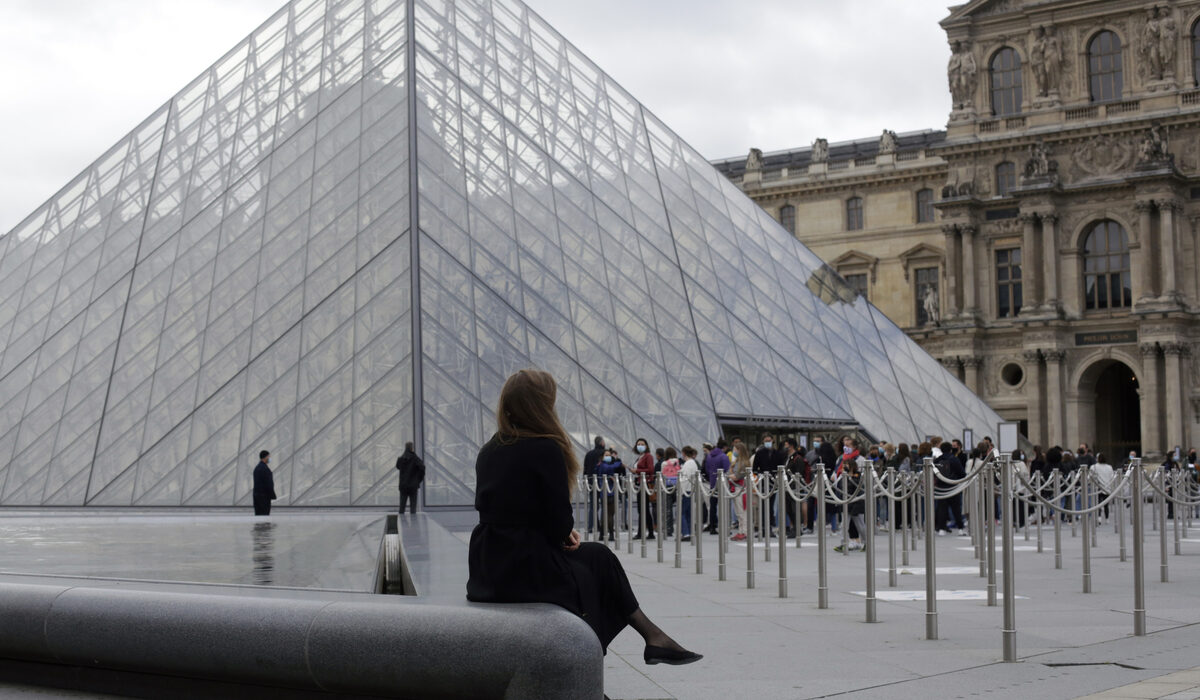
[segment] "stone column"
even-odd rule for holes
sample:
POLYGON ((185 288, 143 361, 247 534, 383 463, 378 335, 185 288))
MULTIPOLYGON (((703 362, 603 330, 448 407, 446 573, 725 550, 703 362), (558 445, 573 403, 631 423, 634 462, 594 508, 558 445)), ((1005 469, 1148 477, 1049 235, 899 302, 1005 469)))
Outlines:
POLYGON ((1095 438, 1093 432, 1095 428, 1090 426, 1086 434, 1081 430, 1084 425, 1094 423, 1094 412, 1095 408, 1094 393, 1090 404, 1081 393, 1071 386, 1065 393, 1065 423, 1064 434, 1071 442, 1071 446, 1077 447, 1079 442, 1093 443, 1095 438), (1082 415, 1085 409, 1089 409, 1090 416, 1085 420, 1082 415))
POLYGON ((1040 390, 1042 382, 1042 375, 1041 356, 1037 350, 1028 350, 1021 352, 1026 372, 1025 387, 1026 404, 1029 408, 1027 418, 1029 425, 1029 439, 1033 442, 1048 448, 1048 437, 1045 432, 1045 427, 1042 417, 1044 406, 1040 390))
POLYGON ((1183 401, 1183 360, 1190 355, 1190 349, 1186 343, 1172 342, 1163 345, 1165 368, 1165 415, 1166 429, 1165 440, 1162 446, 1165 449, 1171 449, 1175 446, 1180 446, 1185 454, 1189 446, 1185 442, 1184 438, 1187 433, 1185 423, 1185 413, 1183 401))
POLYGON ((959 261, 956 241, 958 228, 954 225, 942 225, 945 242, 946 278, 946 308, 943 314, 944 320, 956 318, 961 312, 961 307, 958 301, 957 283, 959 276, 959 261))
POLYGON ((1144 456, 1159 455, 1164 446, 1161 428, 1161 417, 1160 404, 1161 388, 1158 381, 1158 366, 1159 348, 1156 343, 1142 343, 1140 347, 1143 363, 1143 369, 1139 384, 1142 394, 1141 418, 1142 450, 1144 456))
POLYGON ((1159 261, 1161 272, 1162 296, 1164 300, 1174 302, 1178 297, 1177 272, 1176 263, 1178 258, 1177 251, 1177 237, 1175 227, 1175 211, 1179 204, 1171 200, 1158 201, 1160 221, 1159 232, 1159 261))
POLYGON ((963 260, 962 267, 964 272, 961 276, 963 293, 963 314, 972 318, 978 315, 979 311, 976 299, 977 280, 981 279, 975 266, 975 244, 977 227, 973 225, 964 225, 959 228, 962 236, 963 260))
POLYGON ((1135 201, 1135 208, 1138 213, 1138 248, 1131 253, 1131 283, 1135 306, 1154 297, 1155 293, 1151 280, 1155 279, 1154 272, 1154 258, 1152 242, 1152 220, 1153 202, 1146 200, 1135 201))
POLYGON ((1063 415, 1064 393, 1062 374, 1062 366, 1066 353, 1062 350, 1046 350, 1042 352, 1046 365, 1047 379, 1046 383, 1047 389, 1047 447, 1055 445, 1065 445, 1066 441, 1063 432, 1063 415))
POLYGON ((1036 237, 1037 215, 1032 213, 1022 213, 1019 218, 1023 226, 1022 253, 1023 315, 1033 311, 1044 303, 1042 292, 1042 268, 1036 263, 1039 259, 1036 249, 1036 237))
POLYGON ((980 376, 980 369, 984 363, 983 358, 974 356, 969 356, 961 358, 965 373, 965 384, 971 391, 978 395, 982 396, 982 387, 979 380, 980 376))
POLYGON ((1058 257, 1057 250, 1057 215, 1052 213, 1040 214, 1042 228, 1043 248, 1042 252, 1043 298, 1043 308, 1052 313, 1056 313, 1059 307, 1059 302, 1056 266, 1058 257))

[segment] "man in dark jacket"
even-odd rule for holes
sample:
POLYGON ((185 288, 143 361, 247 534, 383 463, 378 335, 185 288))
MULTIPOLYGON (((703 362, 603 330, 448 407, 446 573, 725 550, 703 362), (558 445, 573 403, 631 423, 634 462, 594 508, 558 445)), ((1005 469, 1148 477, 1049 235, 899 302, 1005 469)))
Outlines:
MULTIPOLYGON (((759 448, 755 451, 752 463, 754 474, 774 474, 779 466, 785 464, 787 460, 787 454, 775 443, 772 434, 764 434, 759 448)), ((776 527, 777 515, 774 508, 770 508, 770 526, 772 530, 776 527)))
MULTIPOLYGON (((949 532, 949 521, 952 516, 957 527, 962 531, 965 526, 962 511, 962 494, 960 493, 937 501, 935 515, 938 535, 941 536, 949 532)), ((941 454, 935 461, 939 477, 957 481, 965 478, 965 470, 961 462, 953 453, 953 448, 950 443, 944 442, 940 446, 941 454)), ((949 488, 953 485, 948 481, 942 481, 939 488, 949 488)))
POLYGON ((260 454, 260 460, 253 471, 253 491, 252 495, 255 515, 269 516, 271 508, 271 501, 277 498, 274 488, 273 479, 273 474, 268 465, 270 453, 264 449, 260 454))
MULTIPOLYGON (((597 435, 594 439, 594 448, 586 453, 582 464, 584 477, 590 482, 590 478, 596 473, 596 468, 603 456, 606 450, 606 446, 605 442, 601 436, 597 435)), ((593 501, 590 497, 586 499, 587 503, 587 529, 590 531, 594 529, 594 524, 593 501)))
POLYGON ((423 481, 425 474, 425 466, 422 460, 416 454, 412 442, 406 442, 404 453, 397 459, 396 468, 399 472, 400 513, 404 512, 407 503, 409 504, 410 512, 416 514, 417 492, 423 481))

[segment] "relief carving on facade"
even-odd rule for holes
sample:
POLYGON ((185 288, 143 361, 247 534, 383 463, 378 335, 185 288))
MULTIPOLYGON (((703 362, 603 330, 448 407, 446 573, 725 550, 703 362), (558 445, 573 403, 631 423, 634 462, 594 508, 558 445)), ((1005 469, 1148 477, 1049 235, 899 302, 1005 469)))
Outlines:
POLYGON ((1169 153, 1167 139, 1164 127, 1158 122, 1154 122, 1151 126, 1143 135, 1139 143, 1137 168, 1155 168, 1174 165, 1174 155, 1169 153))
POLYGON ((891 154, 896 152, 898 144, 897 139, 897 133, 891 130, 884 129, 880 137, 878 145, 878 152, 881 154, 891 154))
POLYGON ((1126 169, 1132 164, 1135 150, 1133 144, 1125 137, 1112 135, 1090 138, 1078 146, 1072 158, 1072 167, 1069 174, 1073 181, 1088 177, 1093 177, 1111 175, 1126 169))
POLYGON ((1050 152, 1044 141, 1040 140, 1030 145, 1029 156, 1025 162, 1022 177, 1022 184, 1033 184, 1052 183, 1057 182, 1058 162, 1049 158, 1050 152))
POLYGON ((1016 0, 995 0, 979 10, 975 11, 974 16, 981 17, 1002 14, 1015 11, 1021 8, 1021 3, 1016 0))

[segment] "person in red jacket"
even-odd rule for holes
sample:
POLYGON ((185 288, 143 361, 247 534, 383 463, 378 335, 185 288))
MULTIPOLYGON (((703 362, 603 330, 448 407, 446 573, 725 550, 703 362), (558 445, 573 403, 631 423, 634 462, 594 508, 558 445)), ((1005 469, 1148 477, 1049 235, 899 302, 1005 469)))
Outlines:
POLYGON ((641 477, 645 475, 646 484, 651 494, 647 496, 646 517, 647 522, 639 524, 639 534, 633 539, 655 539, 655 509, 654 504, 656 499, 654 494, 655 480, 655 461, 654 456, 651 452, 647 441, 643 438, 638 438, 635 443, 634 450, 637 457, 634 472, 635 479, 640 483, 641 477))

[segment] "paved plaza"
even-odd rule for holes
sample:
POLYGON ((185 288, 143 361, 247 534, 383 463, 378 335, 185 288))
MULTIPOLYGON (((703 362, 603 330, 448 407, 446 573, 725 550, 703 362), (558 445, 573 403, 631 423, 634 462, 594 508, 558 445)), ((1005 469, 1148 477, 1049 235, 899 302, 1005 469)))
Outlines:
MULTIPOLYGON (((817 609, 816 537, 805 537, 799 550, 788 544, 789 598, 778 597, 778 557, 767 564, 760 546, 756 552, 756 589, 746 588, 746 546, 730 543, 726 581, 718 581, 715 537, 704 536, 704 574, 695 574, 694 549, 684 543, 681 568, 674 568, 674 541, 668 540, 661 565, 652 540, 644 560, 636 541, 631 555, 624 541, 618 551, 646 613, 685 645, 706 655, 702 662, 684 667, 647 666, 641 661, 642 641, 629 629, 615 640, 606 659, 606 695, 614 700, 674 698, 988 698, 1011 697, 1025 700, 1084 697, 1098 692, 1102 698, 1200 698, 1200 673, 1188 671, 1200 663, 1200 586, 1200 532, 1193 532, 1177 557, 1169 541, 1169 583, 1159 583, 1159 541, 1146 510, 1146 600, 1148 636, 1133 638, 1133 584, 1132 541, 1128 541, 1128 562, 1120 563, 1118 541, 1111 524, 1100 526, 1093 554, 1093 593, 1082 594, 1082 539, 1063 526, 1063 570, 1054 569, 1053 527, 1043 529, 1044 553, 1037 553, 1035 527, 1027 542, 1019 531, 1015 539, 1018 663, 1002 663, 1000 586, 997 608, 986 605, 987 578, 981 578, 969 537, 936 537, 939 577, 939 601, 939 640, 926 641, 922 542, 897 577, 897 588, 888 588, 886 533, 877 535, 878 623, 864 623, 865 556, 861 551, 842 555, 831 551, 840 538, 829 540, 829 610, 817 609), (906 594, 888 601, 890 591, 906 594)), ((470 533, 456 529, 464 542, 470 533)))
MULTIPOLYGON (((614 700, 674 698, 935 698, 1200 698, 1200 616, 1200 532, 1189 533, 1176 557, 1169 523, 1169 583, 1160 583, 1159 539, 1146 516, 1146 600, 1148 636, 1133 638, 1132 541, 1127 562, 1119 562, 1117 538, 1111 525, 1102 525, 1093 555, 1093 593, 1082 594, 1082 539, 1063 527, 1063 569, 1055 570, 1052 528, 1043 529, 1044 552, 1038 554, 1035 530, 1016 536, 1018 663, 1001 663, 1001 606, 989 607, 969 537, 937 537, 939 640, 925 640, 923 542, 898 569, 896 588, 888 587, 887 534, 877 535, 878 623, 865 623, 865 554, 829 554, 829 609, 816 607, 816 538, 809 536, 787 548, 788 599, 778 597, 778 553, 767 563, 761 543, 755 550, 756 588, 746 589, 746 546, 730 543, 726 581, 719 581, 716 538, 704 536, 704 573, 695 574, 694 548, 684 543, 680 568, 674 567, 674 541, 667 540, 661 564, 653 540, 642 559, 640 543, 620 542, 619 556, 647 613, 684 644, 706 655, 702 663, 681 667, 647 666, 641 661, 642 641, 629 629, 615 640, 605 661, 606 695, 614 700)), ((362 582, 372 578, 383 512, 281 511, 271 517, 272 581, 263 580, 263 520, 235 512, 93 512, 9 512, 0 517, 0 558, 4 579, 33 581, 65 576, 172 581, 256 589, 266 596, 273 587, 364 591, 362 582)), ((462 601, 466 574, 466 543, 477 516, 471 510, 401 517, 402 537, 421 598, 407 603, 462 601)), ((101 697, 13 686, 0 686, 0 697, 101 697)), ((313 591, 304 595, 363 595, 313 591)))

